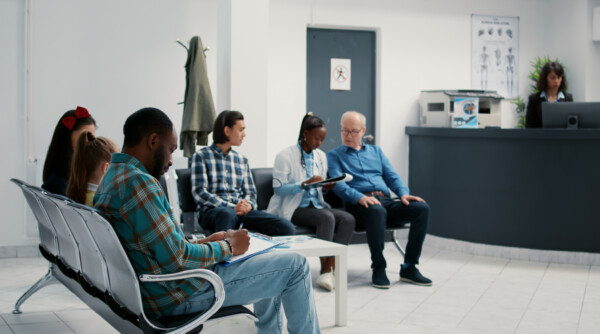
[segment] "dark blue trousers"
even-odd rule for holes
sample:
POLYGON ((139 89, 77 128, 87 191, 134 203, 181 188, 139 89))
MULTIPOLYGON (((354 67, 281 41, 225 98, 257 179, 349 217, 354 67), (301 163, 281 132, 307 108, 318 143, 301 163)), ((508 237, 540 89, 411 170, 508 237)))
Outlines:
POLYGON ((430 208, 426 202, 410 202, 410 205, 406 206, 398 199, 392 199, 384 197, 377 197, 381 205, 370 206, 367 208, 357 204, 346 204, 346 210, 355 216, 357 226, 366 228, 367 241, 371 254, 372 268, 386 268, 386 261, 383 255, 386 225, 392 226, 400 226, 410 222, 410 226, 405 256, 404 263, 418 264, 422 249, 422 246, 428 229, 430 208))
POLYGON ((216 232, 221 231, 226 231, 229 229, 237 229, 243 221, 243 228, 256 232, 271 236, 288 235, 295 235, 295 227, 291 222, 283 218, 258 210, 252 210, 244 216, 238 216, 233 208, 227 207, 221 207, 217 208, 210 208, 200 212, 199 219, 200 225, 205 229, 216 232))

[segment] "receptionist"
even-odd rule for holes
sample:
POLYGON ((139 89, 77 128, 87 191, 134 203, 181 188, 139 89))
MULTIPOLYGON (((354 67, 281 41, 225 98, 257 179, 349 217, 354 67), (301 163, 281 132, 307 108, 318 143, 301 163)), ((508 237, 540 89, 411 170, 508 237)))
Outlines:
POLYGON ((526 115, 526 128, 538 128, 542 127, 542 119, 541 106, 542 102, 548 102, 552 103, 557 102, 572 102, 573 98, 572 95, 566 92, 567 86, 567 81, 564 72, 563 67, 557 62, 552 61, 545 64, 542 69, 536 84, 538 92, 529 96, 526 115))

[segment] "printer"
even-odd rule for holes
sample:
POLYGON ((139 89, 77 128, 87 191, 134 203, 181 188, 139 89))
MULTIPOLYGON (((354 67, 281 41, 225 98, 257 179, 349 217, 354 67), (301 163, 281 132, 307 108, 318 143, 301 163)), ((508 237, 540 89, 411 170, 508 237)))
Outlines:
POLYGON ((502 119, 502 109, 507 107, 507 103, 503 102, 504 98, 495 91, 489 90, 466 90, 459 89, 455 90, 425 90, 420 92, 419 115, 420 126, 425 127, 468 127, 482 128, 489 127, 500 127, 502 119))

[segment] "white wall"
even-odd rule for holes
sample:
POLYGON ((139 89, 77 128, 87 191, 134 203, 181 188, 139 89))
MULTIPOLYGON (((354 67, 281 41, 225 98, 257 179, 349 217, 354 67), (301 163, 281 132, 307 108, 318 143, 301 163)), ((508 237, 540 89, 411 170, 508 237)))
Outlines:
POLYGON ((78 105, 87 106, 99 123, 98 133, 122 143, 122 123, 130 113, 143 106, 155 106, 167 112, 179 128, 185 79, 185 50, 173 42, 176 37, 186 41, 193 35, 201 36, 205 44, 211 46, 207 59, 209 75, 218 110, 229 107, 245 112, 249 135, 241 151, 245 153, 254 167, 269 166, 278 152, 295 141, 300 121, 306 110, 306 27, 310 25, 377 29, 379 35, 378 140, 403 178, 407 177, 408 140, 403 127, 417 123, 417 100, 420 89, 470 88, 470 17, 471 13, 520 17, 520 60, 519 87, 521 97, 528 94, 529 61, 540 54, 558 57, 567 64, 570 90, 578 100, 600 100, 600 42, 590 42, 591 8, 600 5, 600 0, 577 0, 566 2, 558 0, 507 0, 500 2, 469 0, 433 0, 419 1, 397 0, 210 0, 134 0, 126 1, 32 0, 31 31, 31 151, 25 148, 25 20, 23 0, 1 0, 0 5, 0 101, 4 118, 0 125, 4 162, 1 166, 0 207, 4 215, 0 223, 0 246, 33 244, 36 238, 26 239, 23 200, 17 189, 6 180, 17 176, 39 185, 44 158, 54 125, 63 112, 78 105), (38 159, 39 164, 26 168, 26 154, 38 159))
POLYGON ((272 166, 277 153, 285 147, 292 145, 298 137, 301 120, 306 112, 306 43, 307 27, 310 17, 310 10, 309 1, 296 1, 290 0, 278 1, 270 1, 269 24, 269 42, 268 49, 269 55, 268 74, 268 117, 266 121, 271 139, 266 146, 267 157, 266 161, 262 162, 265 166, 272 166))
POLYGON ((93 1, 59 0, 50 2, 38 0, 33 2, 33 55, 32 64, 34 97, 32 103, 36 136, 35 154, 43 160, 52 131, 49 125, 54 126, 62 113, 79 105, 87 107, 99 124, 98 134, 109 137, 120 145, 122 141, 122 125, 129 114, 143 107, 153 106, 165 111, 180 129, 182 106, 177 104, 183 100, 185 84, 185 74, 184 67, 187 55, 186 50, 174 42, 179 37, 185 44, 194 35, 200 36, 204 44, 212 47, 207 54, 209 81, 216 82, 216 1, 171 1, 163 0, 147 1, 143 0, 129 1, 93 1))
POLYGON ((0 59, 0 104, 2 119, 0 123, 0 135, 3 143, 0 147, 0 155, 4 161, 0 165, 0 211, 3 217, 0 221, 0 246, 9 243, 13 240, 18 244, 24 242, 24 202, 18 188, 8 181, 11 177, 23 179, 25 174, 24 169, 24 158, 22 153, 24 149, 24 137, 23 133, 24 119, 23 106, 24 64, 24 46, 22 42, 24 38, 24 2, 20 0, 5 0, 0 2, 0 59))
MULTIPOLYGON (((554 24, 547 14, 555 9, 549 6, 563 7, 562 2, 542 0, 532 1, 509 0, 500 2, 465 0, 448 1, 444 0, 414 1, 379 0, 370 2, 359 0, 272 0, 270 8, 269 99, 269 123, 272 139, 268 144, 269 160, 271 164, 278 151, 294 142, 301 118, 306 108, 306 25, 376 28, 379 32, 379 72, 378 141, 402 177, 406 180, 408 165, 408 139, 403 132, 406 125, 417 125, 417 108, 419 91, 427 89, 445 89, 470 88, 470 14, 520 16, 520 60, 519 87, 521 96, 528 96, 528 83, 529 61, 535 56, 554 51, 546 33, 549 25, 554 24)), ((559 56, 572 54, 574 61, 578 61, 577 52, 563 49, 559 56)), ((577 82, 582 73, 569 73, 571 82, 577 82)), ((573 84, 575 94, 579 95, 584 86, 573 84)), ((557 42, 562 43, 570 41, 567 36, 560 36, 557 42)), ((586 72, 578 68, 573 69, 582 72, 586 72)), ((568 19, 579 20, 575 17, 568 19)))
MULTIPOLYGON (((267 80, 269 33, 269 0, 221 0, 225 2, 230 2, 229 11, 230 24, 228 28, 230 35, 229 55, 220 54, 220 58, 226 57, 229 62, 229 76, 230 84, 228 93, 220 90, 218 94, 227 96, 230 100, 226 101, 228 109, 237 110, 243 113, 246 126, 246 135, 243 145, 236 149, 248 157, 252 167, 263 167, 262 162, 267 160, 265 145, 270 140, 269 129, 265 122, 268 117, 267 96, 267 80)), ((219 89, 226 88, 220 84, 219 89)))
MULTIPOLYGON (((178 37, 185 43, 196 34, 212 49, 207 54, 209 81, 216 87, 217 33, 217 0, 169 0, 90 1, 68 0, 31 0, 31 128, 33 132, 31 156, 39 162, 29 167, 27 181, 39 185, 46 152, 55 124, 64 112, 79 105, 87 107, 99 125, 97 134, 111 138, 120 146, 122 142, 122 126, 127 116, 142 107, 151 106, 160 108, 170 116, 176 127, 180 129, 182 106, 177 104, 183 100, 185 84, 185 65, 187 52, 174 41, 178 37)), ((5 214, 0 223, 0 246, 36 243, 35 238, 29 238, 23 227, 24 202, 16 187, 8 184, 8 177, 25 178, 24 120, 24 39, 25 25, 23 0, 2 0, 0 4, 0 44, 3 50, 1 58, 2 80, 0 90, 4 119, 2 123, 2 142, 11 144, 2 146, 3 157, 10 158, 2 164, 2 177, 0 181, 0 210, 5 214)))
MULTIPOLYGON (((587 101, 600 101, 600 41, 592 41, 590 37, 584 42, 587 43, 588 49, 586 60, 586 74, 587 76, 585 84, 585 96, 587 101)), ((588 0, 588 6, 585 13, 588 23, 585 28, 588 32, 588 36, 591 36, 592 26, 592 10, 596 7, 600 7, 600 0, 588 0)))
POLYGON ((553 59, 557 57, 566 66, 565 71, 568 81, 568 91, 573 94, 574 99, 581 101, 586 100, 586 89, 587 67, 588 69, 587 59, 589 55, 589 47, 591 40, 591 28, 587 29, 588 23, 592 16, 587 14, 587 1, 572 1, 568 2, 557 0, 553 0, 548 2, 553 10, 549 11, 546 16, 546 20, 555 24, 546 25, 547 35, 553 37, 547 40, 547 53, 553 59))

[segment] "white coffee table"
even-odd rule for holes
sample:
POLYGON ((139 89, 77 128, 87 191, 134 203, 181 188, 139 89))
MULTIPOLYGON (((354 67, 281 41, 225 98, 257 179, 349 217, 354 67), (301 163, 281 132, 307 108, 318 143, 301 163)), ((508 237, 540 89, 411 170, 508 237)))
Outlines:
POLYGON ((335 324, 338 326, 346 326, 347 322, 347 246, 340 244, 305 236, 300 235, 288 237, 275 237, 274 240, 291 239, 287 244, 290 248, 275 248, 276 251, 294 251, 309 257, 335 256, 335 324))

